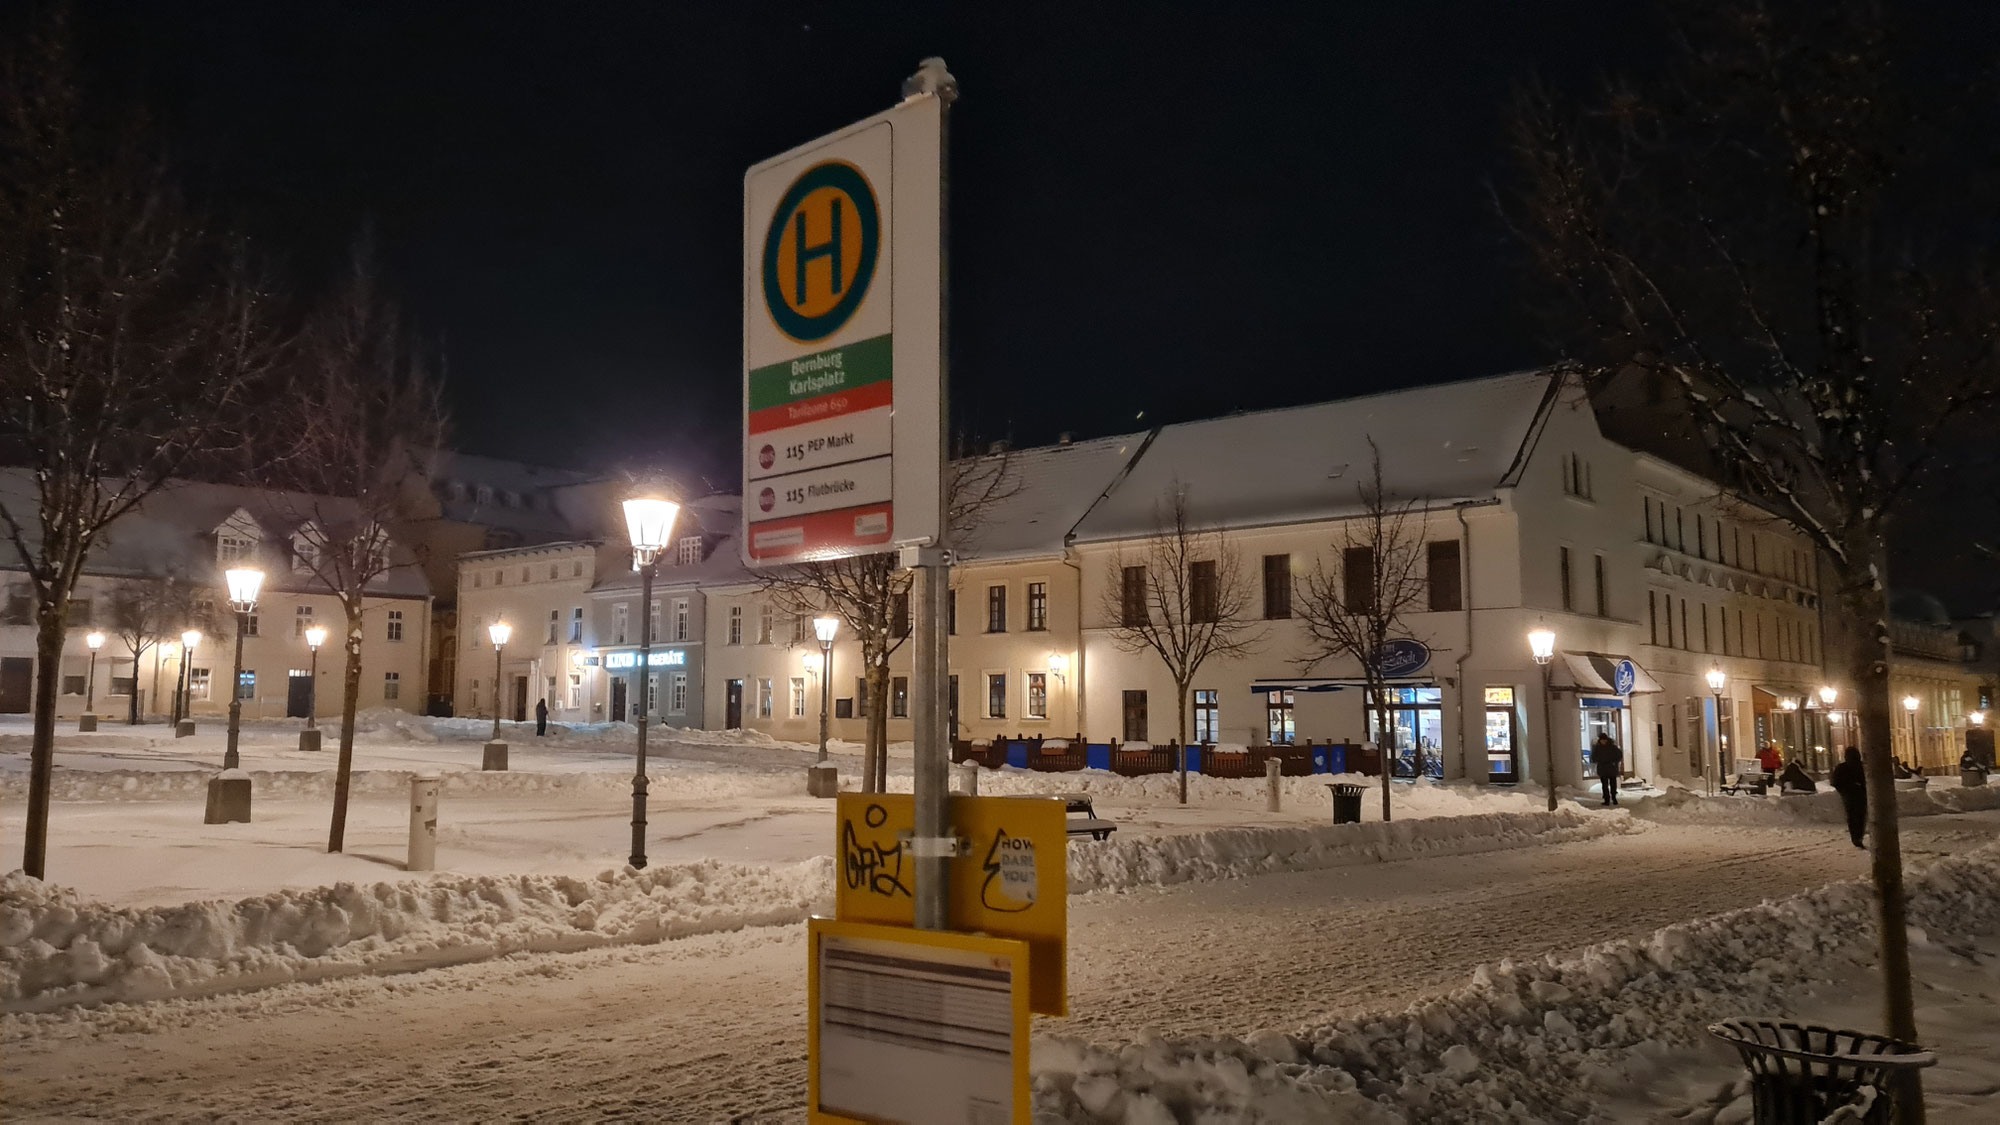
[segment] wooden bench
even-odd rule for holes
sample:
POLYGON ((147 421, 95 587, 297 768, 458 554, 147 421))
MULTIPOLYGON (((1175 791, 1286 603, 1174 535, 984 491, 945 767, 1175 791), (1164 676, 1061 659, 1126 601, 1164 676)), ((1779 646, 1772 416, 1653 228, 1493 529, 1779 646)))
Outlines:
POLYGON ((1719 787, 1721 792, 1733 795, 1746 790, 1760 796, 1766 793, 1769 779, 1760 762, 1754 758, 1734 760, 1734 773, 1730 779, 1719 787))
POLYGON ((1067 831, 1071 837, 1086 836, 1099 841, 1106 840, 1118 827, 1113 823, 1096 816, 1090 797, 1083 794, 1066 794, 1061 796, 1065 802, 1068 816, 1067 831))

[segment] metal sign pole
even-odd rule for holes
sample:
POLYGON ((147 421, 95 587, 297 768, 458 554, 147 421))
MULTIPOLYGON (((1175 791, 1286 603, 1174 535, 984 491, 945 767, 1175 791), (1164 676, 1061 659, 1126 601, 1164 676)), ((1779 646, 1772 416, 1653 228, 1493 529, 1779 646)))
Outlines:
POLYGON ((949 110, 959 91, 941 59, 926 59, 904 86, 904 95, 930 94, 940 101, 939 129, 938 350, 938 433, 937 534, 933 547, 916 551, 918 565, 913 580, 916 640, 915 669, 921 685, 916 702, 913 775, 915 868, 914 923, 921 929, 947 928, 949 861, 956 849, 947 821, 950 754, 948 724, 948 604, 950 584, 949 498, 951 465, 948 444, 948 307, 949 110))

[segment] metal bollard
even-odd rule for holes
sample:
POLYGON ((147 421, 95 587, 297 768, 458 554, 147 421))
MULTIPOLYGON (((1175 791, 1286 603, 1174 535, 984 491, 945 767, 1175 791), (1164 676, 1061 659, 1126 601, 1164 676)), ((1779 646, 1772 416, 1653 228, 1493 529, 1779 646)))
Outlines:
POLYGON ((960 792, 967 796, 977 796, 979 768, 978 764, 973 762, 966 762, 957 767, 960 773, 960 792))
POLYGON ((1267 760, 1265 770, 1267 782, 1267 810, 1271 812, 1280 812, 1280 761, 1274 758, 1267 760))
POLYGON ((409 846, 406 871, 429 871, 435 868, 440 779, 436 773, 421 773, 411 777, 409 846))

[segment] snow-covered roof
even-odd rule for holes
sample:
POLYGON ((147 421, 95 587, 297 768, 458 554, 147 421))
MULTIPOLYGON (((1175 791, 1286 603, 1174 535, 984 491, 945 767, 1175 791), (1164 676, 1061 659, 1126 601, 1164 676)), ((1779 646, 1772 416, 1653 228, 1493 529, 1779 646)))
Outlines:
MULTIPOLYGON (((216 533, 226 525, 245 530, 246 522, 255 526, 259 546, 248 560, 266 571, 266 589, 293 591, 316 588, 316 580, 304 570, 294 571, 291 560, 292 534, 302 524, 313 518, 336 523, 356 515, 352 500, 241 486, 184 481, 169 483, 107 529, 99 538, 87 561, 84 573, 101 576, 174 576, 221 585, 222 566, 218 563, 216 533)), ((369 588, 380 595, 423 597, 430 589, 407 544, 390 542, 391 568, 369 588)), ((37 536, 35 483, 28 469, 0 469, 0 491, 10 509, 25 520, 31 544, 37 536)), ((20 565, 11 542, 0 541, 0 565, 20 565)))
POLYGON ((1146 435, 1139 433, 1031 448, 975 459, 974 474, 1005 457, 1007 479, 1001 487, 1005 495, 984 512, 964 542, 955 545, 963 556, 988 561, 1060 553, 1070 532, 1143 447, 1146 435))
POLYGON ((1552 375, 1528 372, 1393 391, 1346 400, 1248 413, 1161 427, 1129 474, 1077 525, 1078 542, 1148 535, 1156 529, 1156 508, 1177 483, 1186 489, 1195 522, 1210 527, 1248 527, 1352 515, 1361 509, 1356 489, 1370 474, 1369 438, 1380 447, 1387 490, 1393 498, 1442 503, 1491 497, 1505 483, 1550 393, 1552 375))

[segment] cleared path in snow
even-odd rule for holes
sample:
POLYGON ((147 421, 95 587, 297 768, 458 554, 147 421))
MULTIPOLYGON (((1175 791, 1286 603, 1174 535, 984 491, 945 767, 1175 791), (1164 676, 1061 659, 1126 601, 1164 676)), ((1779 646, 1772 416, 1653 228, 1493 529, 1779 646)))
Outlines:
MULTIPOLYGON (((1 1068, 9 1117, 343 1120, 412 1118, 503 1119, 793 1120, 803 1117, 803 935, 795 925, 585 954, 535 956, 390 978, 364 978, 222 998, 7 1021, 1 1068)), ((1459 984, 1477 963, 1571 949, 1863 874, 1865 859, 1838 830, 1663 827, 1638 835, 1550 847, 1188 885, 1072 900, 1072 1019, 1038 1020, 1037 1028, 1113 1040, 1149 1027, 1170 1034, 1247 1032, 1398 1004, 1459 984)), ((1983 813, 1906 822, 1906 848, 1915 856, 1958 852, 1993 839, 2000 814, 1983 813)))

